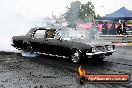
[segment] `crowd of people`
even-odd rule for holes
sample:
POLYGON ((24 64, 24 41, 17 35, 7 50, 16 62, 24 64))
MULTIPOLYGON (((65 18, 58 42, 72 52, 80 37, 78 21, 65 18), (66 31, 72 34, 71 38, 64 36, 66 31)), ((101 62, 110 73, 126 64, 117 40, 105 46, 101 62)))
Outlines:
POLYGON ((128 33, 126 31, 127 27, 125 23, 126 22, 120 23, 119 22, 117 27, 115 24, 115 22, 113 22, 111 28, 110 26, 110 30, 108 27, 108 23, 107 22, 104 22, 103 26, 102 24, 102 34, 105 35, 126 35, 128 33))

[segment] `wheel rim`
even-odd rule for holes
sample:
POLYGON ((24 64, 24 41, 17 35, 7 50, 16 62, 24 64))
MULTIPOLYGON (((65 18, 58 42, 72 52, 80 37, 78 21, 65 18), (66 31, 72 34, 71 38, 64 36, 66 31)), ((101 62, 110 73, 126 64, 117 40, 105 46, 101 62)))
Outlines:
POLYGON ((78 63, 80 61, 80 57, 79 52, 75 52, 72 56, 71 54, 71 59, 73 63, 78 63))
POLYGON ((32 47, 31 46, 27 46, 23 51, 28 52, 32 51, 32 47))

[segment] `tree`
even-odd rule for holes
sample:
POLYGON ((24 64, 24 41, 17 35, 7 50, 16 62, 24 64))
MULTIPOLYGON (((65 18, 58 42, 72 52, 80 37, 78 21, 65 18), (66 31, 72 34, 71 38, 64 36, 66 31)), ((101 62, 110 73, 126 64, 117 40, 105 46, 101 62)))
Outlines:
POLYGON ((95 17, 95 11, 94 10, 95 8, 91 1, 89 1, 85 4, 83 4, 81 5, 80 18, 82 19, 86 22, 91 22, 95 17))
POLYGON ((71 2, 70 7, 66 7, 67 9, 66 13, 63 14, 63 15, 66 20, 66 21, 71 22, 69 23, 73 26, 75 26, 77 19, 78 21, 80 8, 81 2, 79 1, 73 1, 75 2, 71 2))
POLYGON ((90 22, 94 19, 95 15, 94 6, 92 3, 92 2, 89 1, 85 4, 81 4, 81 2, 79 1, 73 1, 75 2, 71 2, 70 7, 66 7, 67 9, 66 13, 63 14, 64 17, 66 21, 70 23, 70 24, 75 26, 78 19, 80 19, 84 21, 85 22, 90 22))

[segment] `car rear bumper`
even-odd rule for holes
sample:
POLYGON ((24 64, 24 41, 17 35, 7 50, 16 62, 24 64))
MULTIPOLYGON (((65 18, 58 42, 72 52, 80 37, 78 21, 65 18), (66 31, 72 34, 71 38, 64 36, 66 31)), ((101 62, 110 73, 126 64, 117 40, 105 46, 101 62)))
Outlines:
POLYGON ((13 44, 11 44, 13 47, 19 50, 21 50, 21 48, 16 46, 13 44))

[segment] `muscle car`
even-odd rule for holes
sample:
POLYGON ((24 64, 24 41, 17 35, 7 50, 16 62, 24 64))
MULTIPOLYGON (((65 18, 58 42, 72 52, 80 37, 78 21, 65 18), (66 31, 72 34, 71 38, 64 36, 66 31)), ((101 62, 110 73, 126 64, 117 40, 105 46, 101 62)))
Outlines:
POLYGON ((78 31, 77 30, 66 27, 44 27, 46 28, 39 27, 35 27, 37 28, 32 28, 26 35, 20 36, 13 36, 12 39, 12 46, 13 46, 18 49, 20 49, 28 52, 32 50, 32 51, 36 53, 41 54, 47 55, 60 57, 64 58, 68 58, 74 63, 78 63, 86 59, 101 60, 102 60, 107 56, 112 55, 113 52, 115 52, 115 46, 111 44, 106 44, 99 42, 97 44, 97 40, 95 41, 91 39, 88 39, 86 35, 87 35, 86 31, 84 36, 84 33, 81 33, 78 31))

